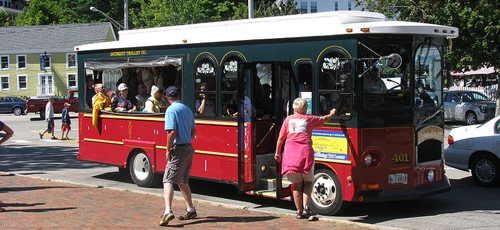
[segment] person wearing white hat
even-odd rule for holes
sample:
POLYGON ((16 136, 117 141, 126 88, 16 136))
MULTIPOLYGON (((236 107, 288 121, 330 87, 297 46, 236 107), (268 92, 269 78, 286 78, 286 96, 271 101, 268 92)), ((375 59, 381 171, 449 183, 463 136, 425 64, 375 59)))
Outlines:
POLYGON ((116 98, 112 103, 111 107, 113 112, 129 112, 136 111, 136 104, 135 98, 129 99, 128 98, 128 88, 126 84, 122 83, 118 85, 119 94, 116 98))
POLYGON ((160 113, 161 111, 162 103, 161 98, 162 100, 162 92, 157 86, 153 85, 151 88, 151 97, 150 97, 146 100, 143 112, 156 113, 160 113))

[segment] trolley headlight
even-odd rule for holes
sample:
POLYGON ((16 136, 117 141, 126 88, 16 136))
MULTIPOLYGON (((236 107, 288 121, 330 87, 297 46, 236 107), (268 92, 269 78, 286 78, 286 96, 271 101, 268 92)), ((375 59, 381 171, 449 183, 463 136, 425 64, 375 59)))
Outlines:
POLYGON ((366 154, 364 158, 364 162, 366 166, 371 166, 373 162, 373 158, 372 154, 368 153, 369 154, 366 154))
POLYGON ((433 169, 431 169, 427 171, 427 178, 428 182, 433 182, 435 179, 435 173, 433 169))

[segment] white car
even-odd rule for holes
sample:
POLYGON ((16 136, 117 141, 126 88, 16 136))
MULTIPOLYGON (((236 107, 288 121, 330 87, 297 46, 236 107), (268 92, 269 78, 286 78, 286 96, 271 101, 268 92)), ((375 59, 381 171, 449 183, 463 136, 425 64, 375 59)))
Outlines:
POLYGON ((445 164, 451 167, 467 171, 471 170, 472 175, 474 180, 481 185, 488 186, 499 184, 500 180, 500 115, 481 125, 473 125, 456 128, 451 130, 447 140, 449 145, 444 151, 445 164))

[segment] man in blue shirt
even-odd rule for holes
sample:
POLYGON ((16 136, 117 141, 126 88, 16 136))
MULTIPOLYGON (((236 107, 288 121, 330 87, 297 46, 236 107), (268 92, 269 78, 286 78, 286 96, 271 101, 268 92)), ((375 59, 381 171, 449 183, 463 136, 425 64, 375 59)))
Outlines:
POLYGON ((170 86, 165 91, 168 100, 171 105, 167 109, 165 113, 165 129, 167 133, 167 144, 166 159, 168 160, 163 178, 164 190, 165 211, 159 223, 160 226, 166 226, 169 222, 175 218, 171 208, 174 192, 173 184, 177 184, 180 189, 185 201, 187 208, 185 214, 179 217, 180 220, 194 219, 197 215, 192 199, 191 191, 188 182, 194 151, 191 142, 195 134, 195 127, 194 116, 192 110, 180 101, 180 91, 174 86, 170 86))

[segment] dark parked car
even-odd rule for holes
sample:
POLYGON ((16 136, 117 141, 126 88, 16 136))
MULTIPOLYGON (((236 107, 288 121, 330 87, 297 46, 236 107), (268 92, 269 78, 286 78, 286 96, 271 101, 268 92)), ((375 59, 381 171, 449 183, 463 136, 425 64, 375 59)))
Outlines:
POLYGON ((0 97, 0 113, 13 113, 17 116, 24 114, 25 114, 26 108, 26 100, 23 99, 18 97, 10 96, 6 96, 8 97, 0 97))
POLYGON ((444 104, 445 120, 450 121, 460 121, 464 122, 469 125, 472 125, 477 123, 486 121, 494 117, 495 114, 496 102, 491 100, 483 94, 475 91, 461 91, 449 91, 444 93, 444 104))

